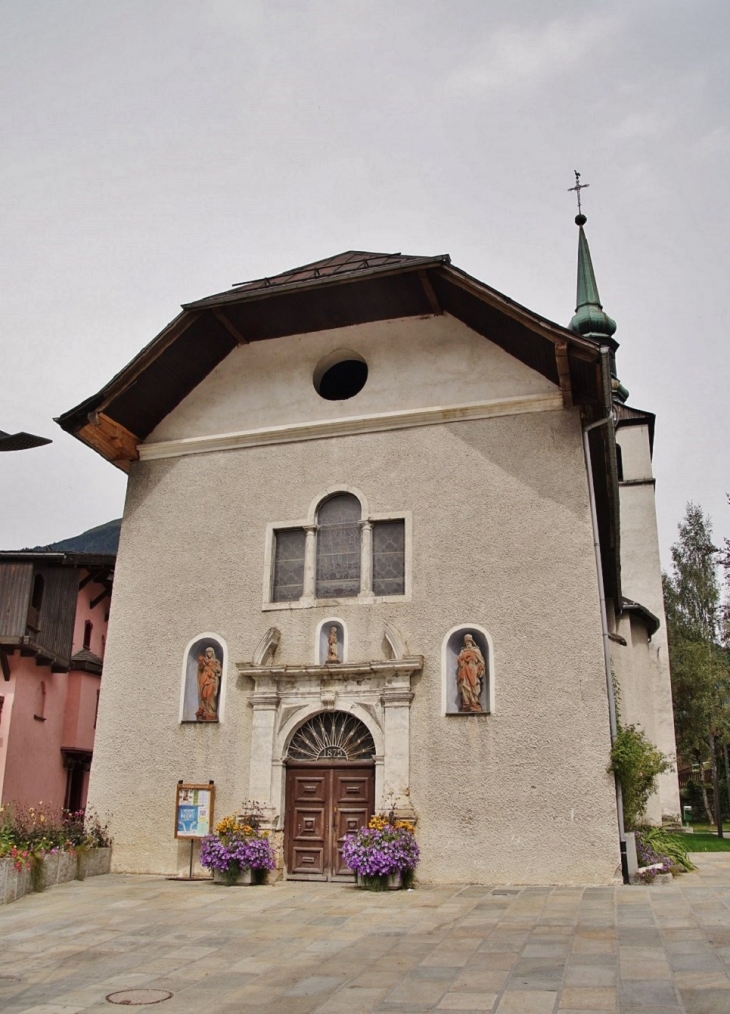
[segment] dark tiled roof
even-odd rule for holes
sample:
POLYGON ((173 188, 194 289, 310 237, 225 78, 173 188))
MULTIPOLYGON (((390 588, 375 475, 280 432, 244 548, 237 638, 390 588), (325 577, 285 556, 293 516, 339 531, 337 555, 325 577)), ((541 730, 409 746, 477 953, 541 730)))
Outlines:
POLYGON ((651 638, 661 624, 660 620, 647 608, 639 603, 622 596, 622 612, 630 612, 639 617, 645 624, 647 628, 648 636, 651 638))
POLYGON ((101 658, 88 649, 82 649, 71 656, 71 669, 85 669, 97 672, 101 672, 103 663, 101 658))
POLYGON ((261 288, 333 275, 348 274, 370 268, 378 268, 388 266, 399 266, 410 261, 417 261, 422 258, 396 253, 391 254, 362 251, 347 251, 340 254, 288 270, 272 277, 235 283, 235 288, 261 288))
POLYGON ((287 286, 310 282, 320 279, 348 277, 367 272, 375 272, 439 260, 449 264, 450 259, 447 254, 435 258, 406 255, 399 253, 386 253, 363 251, 346 251, 339 254, 300 266, 275 275, 237 283, 226 292, 207 297, 184 306, 202 306, 209 302, 217 302, 222 295, 238 294, 287 286))

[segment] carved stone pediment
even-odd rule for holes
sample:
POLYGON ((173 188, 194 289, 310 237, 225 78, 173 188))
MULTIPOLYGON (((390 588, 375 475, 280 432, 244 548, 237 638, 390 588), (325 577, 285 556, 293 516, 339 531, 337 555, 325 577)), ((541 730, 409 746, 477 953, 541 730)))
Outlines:
MULTIPOLYGON (((342 711, 356 716, 367 726, 375 745, 376 804, 381 807, 386 799, 411 810, 409 780, 409 715, 412 698, 411 677, 425 665, 422 655, 368 661, 321 664, 271 664, 235 663, 239 674, 252 680, 254 686, 248 693, 248 702, 253 711, 249 794, 254 798, 271 806, 277 817, 284 812, 284 786, 283 771, 292 737, 308 719, 320 712, 342 711)), ((245 689, 246 682, 238 684, 245 689)))
POLYGON ((290 665, 255 665, 247 663, 236 663, 236 668, 241 675, 251 677, 256 683, 262 677, 279 680, 293 681, 304 678, 341 681, 369 677, 391 678, 401 674, 410 674, 422 670, 424 661, 423 656, 408 656, 410 657, 378 660, 367 662, 334 663, 319 665, 312 664, 290 665))

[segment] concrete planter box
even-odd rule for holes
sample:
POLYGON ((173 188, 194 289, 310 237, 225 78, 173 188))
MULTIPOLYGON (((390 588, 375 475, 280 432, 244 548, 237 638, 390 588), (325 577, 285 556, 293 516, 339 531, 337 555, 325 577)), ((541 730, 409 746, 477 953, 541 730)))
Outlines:
MULTIPOLYGON (((267 883, 268 879, 268 871, 253 870, 250 868, 244 868, 239 873, 237 878, 233 884, 227 886, 243 886, 262 885, 267 883)), ((227 882, 220 871, 214 869, 213 874, 213 882, 217 884, 226 884, 227 882)))
POLYGON ((359 887, 371 890, 401 890, 403 886, 402 881, 402 875, 400 871, 389 875, 384 875, 380 877, 365 877, 358 874, 356 879, 359 887))
MULTIPOLYGON (((44 857, 43 887, 46 888, 77 879, 109 873, 111 866, 111 848, 100 848, 76 854, 62 852, 44 857)), ((18 872, 14 867, 14 860, 10 858, 0 859, 0 905, 12 902, 23 896, 32 892, 31 876, 28 867, 18 872)))

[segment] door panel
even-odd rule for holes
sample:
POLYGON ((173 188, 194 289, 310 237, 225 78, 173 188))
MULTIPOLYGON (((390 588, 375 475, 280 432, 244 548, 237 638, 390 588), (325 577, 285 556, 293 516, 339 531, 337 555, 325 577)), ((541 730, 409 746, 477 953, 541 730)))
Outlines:
POLYGON ((322 879, 352 880, 353 875, 342 862, 341 849, 344 836, 366 824, 373 812, 374 794, 374 771, 372 767, 349 766, 340 764, 336 766, 291 767, 287 768, 286 847, 287 875, 294 879, 322 879))
POLYGON ((332 878, 351 880, 354 876, 342 860, 341 851, 343 840, 346 835, 366 825, 372 813, 373 805, 372 800, 374 785, 373 773, 371 769, 355 769, 339 768, 332 771, 333 787, 333 831, 331 845, 330 869, 332 878))
POLYGON ((322 770, 309 771, 292 768, 287 777, 287 804, 288 845, 287 866, 291 874, 304 875, 312 879, 325 879, 328 855, 329 772, 322 770))

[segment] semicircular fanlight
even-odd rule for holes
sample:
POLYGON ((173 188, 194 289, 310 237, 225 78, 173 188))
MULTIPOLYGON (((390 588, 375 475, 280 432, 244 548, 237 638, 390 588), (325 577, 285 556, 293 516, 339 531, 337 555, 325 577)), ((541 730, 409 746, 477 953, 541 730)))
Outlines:
POLYGON ((309 761, 332 759, 350 761, 371 759, 375 753, 375 744, 369 731, 363 723, 353 716, 344 712, 335 711, 317 714, 308 720, 293 736, 288 751, 288 758, 292 760, 309 761))

